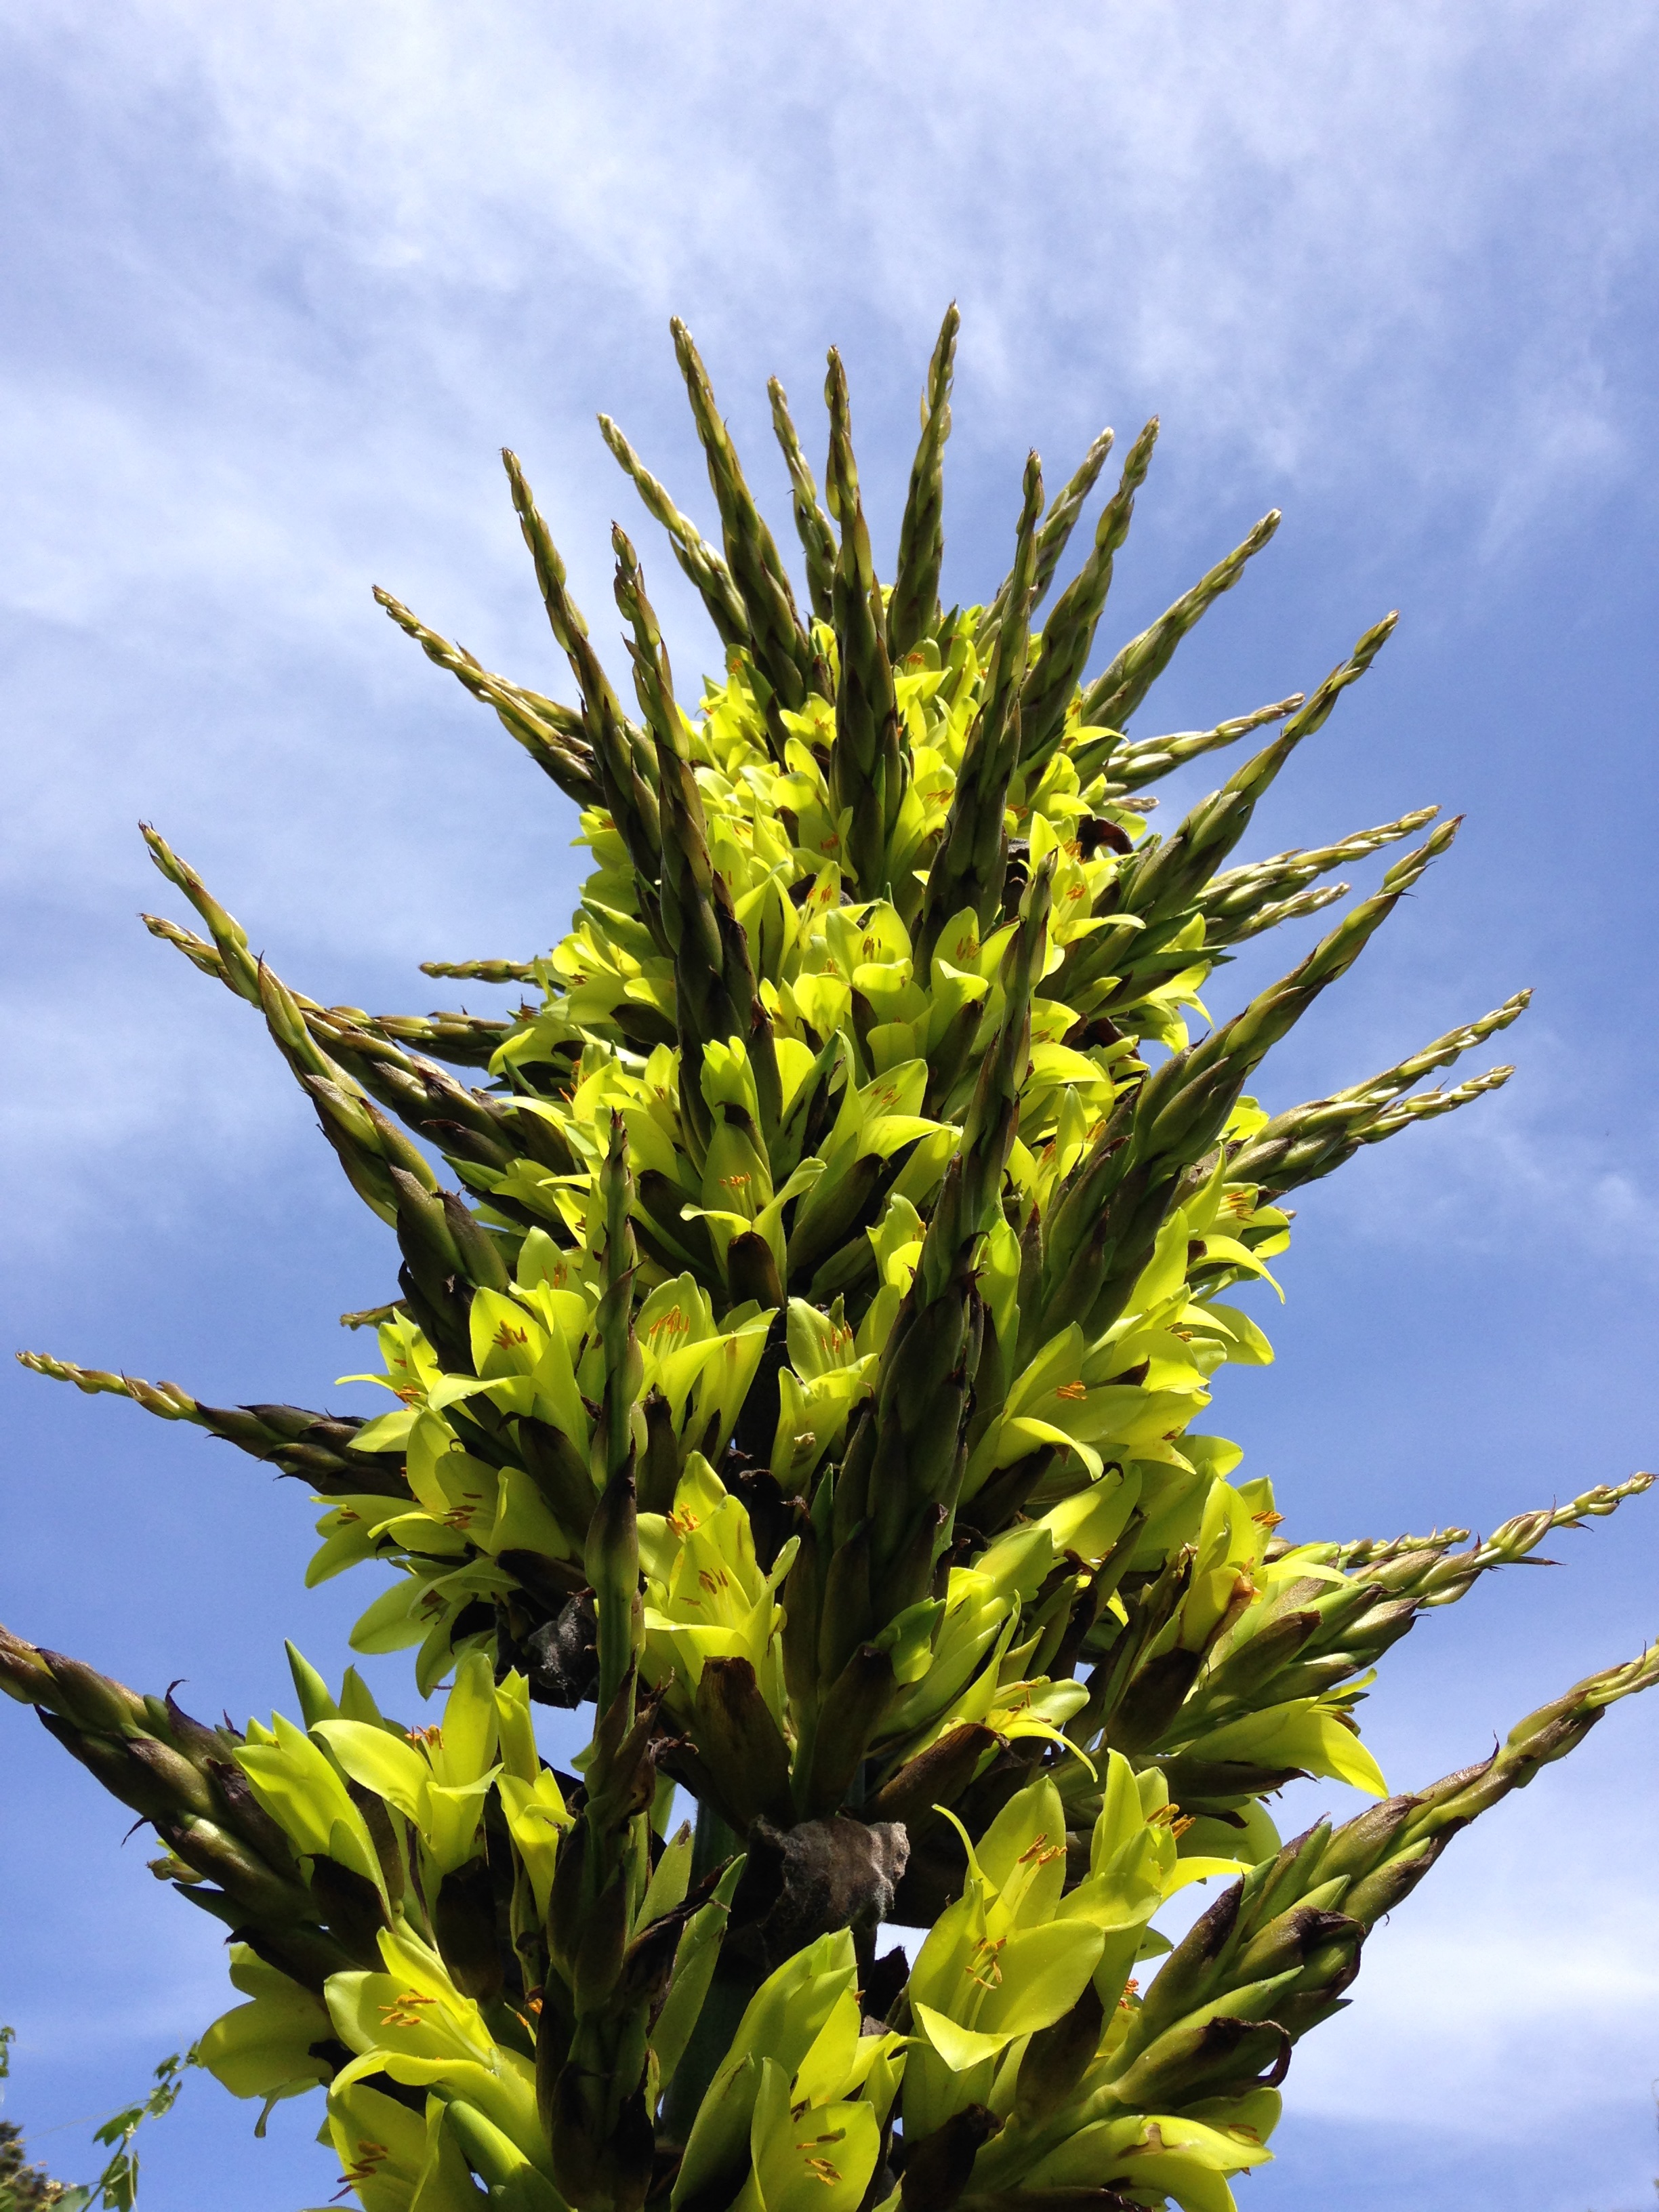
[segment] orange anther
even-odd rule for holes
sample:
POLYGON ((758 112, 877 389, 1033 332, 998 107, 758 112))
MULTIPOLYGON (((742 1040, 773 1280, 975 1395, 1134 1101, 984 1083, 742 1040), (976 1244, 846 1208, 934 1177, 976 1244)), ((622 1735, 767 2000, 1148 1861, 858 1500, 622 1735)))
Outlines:
POLYGON ((1046 1833, 1040 1833, 1021 1855, 1016 1863, 1031 1863, 1037 1868, 1064 1856, 1065 1846, 1061 1844, 1050 1844, 1046 1833))

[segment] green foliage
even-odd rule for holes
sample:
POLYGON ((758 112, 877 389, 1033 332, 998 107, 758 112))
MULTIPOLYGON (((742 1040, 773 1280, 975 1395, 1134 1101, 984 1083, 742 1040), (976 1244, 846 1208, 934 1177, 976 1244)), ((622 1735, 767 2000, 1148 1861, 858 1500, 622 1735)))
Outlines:
MULTIPOLYGON (((57 2208, 57 2212, 86 2212, 95 2204, 106 2212, 131 2212, 137 2203, 139 2163, 131 2142, 143 2120, 166 2115, 177 2100, 183 2086, 183 2068, 196 2062, 195 2051, 167 2057, 155 2070, 155 2087, 141 2100, 113 2114, 95 2130, 93 2140, 112 2153, 98 2180, 90 2185, 70 2186, 48 2179, 42 2166, 27 2166, 21 2130, 14 2123, 0 2122, 0 2212, 36 2212, 37 2208, 57 2208)), ((9 2026, 0 2026, 0 2081, 9 2075, 9 2048, 15 2033, 9 2026)))
POLYGON ((365 2210, 816 2212, 1126 2203, 1231 2212, 1230 2177, 1263 2162, 1294 2043, 1344 2002, 1367 1936, 1463 1826, 1659 1674, 1656 1655, 1590 1676, 1464 1772, 1391 1796, 1355 1717, 1376 1661, 1430 1609, 1648 1486, 1646 1475, 1506 1522, 1490 1540, 1287 1540, 1271 1485, 1202 1423, 1220 1369, 1273 1360, 1259 1323, 1233 1300, 1289 1249, 1287 1194, 1384 1138, 1483 1096, 1511 1071, 1415 1089, 1520 1014, 1526 994, 1332 1097, 1271 1112, 1249 1094, 1264 1060, 1454 838, 1429 807, 1314 849, 1231 866, 1258 803, 1386 643, 1389 616, 1315 689, 1202 731, 1130 739, 1125 728, 1182 637, 1273 532, 1267 520, 1084 684, 1158 425, 1133 442, 1078 572, 1036 620, 1111 444, 1104 434, 1052 503, 1029 459, 1007 580, 985 608, 939 605, 955 309, 930 364, 892 590, 877 580, 841 361, 830 355, 824 503, 780 386, 770 390, 808 580, 799 601, 687 331, 673 331, 720 523, 718 547, 700 534, 612 423, 603 432, 715 623, 726 673, 682 704, 635 547, 616 531, 616 593, 638 714, 611 685, 520 464, 506 456, 513 499, 577 707, 493 675, 384 592, 380 604, 575 803, 592 866, 570 932, 541 956, 430 963, 428 973, 526 986, 515 1017, 373 1017, 290 990, 161 836, 149 848, 206 933, 151 916, 148 926, 260 1014, 354 1188, 397 1240, 398 1297, 346 1324, 373 1329, 388 1410, 366 1421, 274 1404, 213 1407, 179 1388, 24 1354, 35 1369, 204 1429, 309 1484, 323 1509, 310 1582, 364 1568, 380 1578, 353 1635, 362 1653, 410 1651, 421 1696, 449 1687, 437 1723, 406 1728, 349 1668, 337 1692, 291 1649, 299 1719, 222 1729, 0 1631, 0 1681, 161 1838, 155 1873, 229 1928, 240 2004, 206 2032, 200 2058, 234 2094, 272 2103, 325 2090, 328 2136, 365 2210), (1234 944, 1345 896, 1322 876, 1427 832, 1282 980, 1214 1024, 1200 999, 1234 944), (1278 733, 1163 836, 1149 785, 1261 728, 1278 733), (1375 1805, 1281 1844, 1266 1802, 1297 1775, 1352 1783, 1375 1805), (540 1758, 533 1703, 592 1712, 574 1773, 540 1758), (1186 1883, 1227 1885, 1173 1950, 1155 1921, 1186 1883), (878 1943, 883 1921, 928 1929, 915 1964, 878 1943), (671 1833, 677 1789, 698 1818, 671 1833))
POLYGON ((162 2117, 171 2110, 182 2090, 184 2065, 197 2063, 194 2051, 187 2058, 179 2053, 169 2056, 155 2069, 155 2086, 143 2098, 113 2114, 94 2131, 94 2140, 111 2151, 111 2158, 85 2200, 88 2204, 94 2201, 107 2212, 130 2212, 137 2201, 139 2163, 132 2145, 138 2129, 146 2119, 162 2117))
MULTIPOLYGON (((69 2207, 78 2212, 90 2202, 90 2192, 71 2189, 49 2178, 43 2166, 29 2165, 20 2125, 13 2121, 0 2121, 0 2212, 37 2212, 37 2208, 69 2207)), ((11 2049, 16 2033, 10 2025, 0 2025, 0 2081, 9 2078, 11 2049)))
MULTIPOLYGON (((67 2191, 64 2185, 49 2179, 43 2166, 28 2165, 21 2128, 14 2122, 0 2120, 0 2212, 37 2212, 37 2208, 87 2203, 86 2192, 67 2191)), ((0 2081, 9 2078, 10 2071, 10 2047, 15 2039, 15 2030, 9 2025, 0 2025, 0 2081)))
POLYGON ((35 2212, 36 2208, 71 2204, 82 2207, 90 2201, 85 2191, 67 2190, 64 2185, 50 2179, 42 2166, 25 2165, 27 2154, 17 2124, 0 2121, 0 2212, 35 2212))

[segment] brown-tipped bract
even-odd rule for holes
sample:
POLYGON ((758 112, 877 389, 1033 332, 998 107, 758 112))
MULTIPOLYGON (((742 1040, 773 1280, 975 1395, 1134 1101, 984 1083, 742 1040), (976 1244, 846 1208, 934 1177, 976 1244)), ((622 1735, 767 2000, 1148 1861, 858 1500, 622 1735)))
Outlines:
POLYGON ((205 1404, 182 1387, 28 1352, 26 1366, 232 1443, 318 1493, 313 1582, 373 1567, 356 1649, 410 1655, 426 1721, 389 1718, 354 1669, 335 1687, 290 1648, 300 1720, 217 1728, 2 1630, 0 1685, 158 1838, 154 1871, 227 1927, 240 2004, 206 2032, 202 2060, 240 2096, 326 2095, 329 2135, 368 2212, 927 2212, 1090 2204, 1231 2212, 1230 2178, 1264 2162, 1293 2045, 1346 1999, 1369 1934, 1466 1827, 1659 1674, 1653 1653, 1582 1681, 1475 1766, 1392 1796, 1355 1718, 1371 1669, 1419 1619, 1648 1489, 1647 1475, 1515 1516, 1490 1536, 1291 1540, 1270 1486, 1213 1427, 1228 1367, 1272 1360, 1250 1293, 1291 1243, 1283 1196, 1392 1134, 1480 1099, 1513 1071, 1419 1087, 1520 1015, 1524 992, 1364 1080, 1287 1105, 1269 1056, 1454 839, 1431 806, 1303 850, 1239 856, 1259 805, 1377 655, 1395 618, 1375 624, 1322 683, 1200 730, 1128 740, 1123 729, 1191 627, 1274 532, 1276 514, 1087 679, 1158 425, 1136 438, 1067 581, 1059 569, 1112 445, 1105 432, 1047 508, 1036 455, 1025 462, 1008 577, 985 607, 942 608, 944 471, 960 323, 952 307, 932 354, 890 588, 855 459, 847 373, 830 355, 823 495, 780 383, 769 387, 805 573, 799 597, 688 329, 672 333, 719 525, 711 543, 606 419, 602 432, 716 625, 725 666, 696 694, 676 682, 639 551, 612 528, 621 659, 590 630, 521 466, 506 455, 514 505, 575 705, 498 677, 382 591, 380 604, 575 803, 592 872, 558 940, 425 970, 522 992, 513 1015, 373 1016, 300 993, 155 830, 150 855, 198 918, 145 925, 258 1015, 349 1183, 389 1231, 381 1303, 346 1316, 383 1391, 373 1412, 205 1404), (1231 946, 1349 897, 1333 877, 1420 834, 1271 985, 1208 1013, 1231 946), (1281 1844, 1267 1801, 1297 1775, 1353 1785, 1371 1809, 1281 1844), (1147 787, 1260 729, 1261 747, 1160 834, 1147 787), (587 1715, 586 1745, 559 1770, 538 1748, 533 1705, 587 1715), (1188 1881, 1223 1887, 1171 1950, 1157 1923, 1188 1881), (914 1960, 879 1936, 883 1920, 927 1930, 914 1960))

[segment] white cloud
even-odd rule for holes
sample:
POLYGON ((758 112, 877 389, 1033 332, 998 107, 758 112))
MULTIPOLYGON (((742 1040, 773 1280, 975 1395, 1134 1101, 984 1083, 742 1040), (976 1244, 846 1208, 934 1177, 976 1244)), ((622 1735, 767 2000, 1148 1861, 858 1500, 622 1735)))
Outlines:
POLYGON ((83 1000, 65 1006, 54 993, 13 990, 9 1012, 18 1077, 0 1106, 0 1187, 13 1227, 15 1262, 39 1264, 58 1247, 65 1228, 119 1212, 131 1236, 153 1233, 184 1210, 178 1186, 188 1176, 199 1200, 212 1161, 222 1179, 268 1178, 283 1156, 298 1153, 314 1118, 288 1082, 250 1012, 244 1036, 228 1040, 208 1022, 176 1017, 164 989, 101 1009, 95 1025, 88 1019, 83 1000))
MULTIPOLYGON (((1652 197, 1636 163, 1655 30, 1643 9, 1477 8, 1431 0, 1360 18, 1320 5, 1049 4, 1038 20, 989 5, 764 7, 751 0, 609 9, 297 4, 274 19, 155 1, 125 15, 63 5, 20 29, 97 108, 131 129, 169 109, 196 118, 233 187, 250 191, 293 242, 313 312, 374 320, 399 296, 511 307, 540 328, 605 300, 611 316, 686 310, 753 374, 757 342, 811 359, 840 323, 875 319, 903 343, 903 385, 950 290, 969 309, 969 349, 1016 412, 1065 369, 1083 422, 1128 386, 1160 398, 1206 458, 1243 443, 1282 474, 1346 475, 1382 441, 1425 486, 1451 478, 1504 526, 1522 487, 1602 466, 1619 451, 1620 402, 1596 360, 1601 323, 1653 227, 1652 197)), ((464 381, 483 365, 461 317, 430 313, 403 326, 432 374, 464 381)))
MULTIPOLYGON (((549 939, 569 903, 568 824, 487 720, 389 634, 366 593, 380 580, 498 666, 556 680, 492 448, 521 442, 599 629, 617 480, 589 418, 612 404, 689 506, 703 504, 662 324, 685 312, 764 482, 762 379, 776 367, 807 415, 830 337, 848 346, 866 476, 890 526, 925 354, 946 297, 965 307, 952 494, 975 584, 1003 548, 1017 460, 1036 437, 1056 472, 1101 422, 1160 407, 1169 427, 1145 566, 1173 589, 1240 508, 1296 492, 1316 533, 1357 510, 1420 592, 1496 592, 1538 536, 1584 523, 1614 477, 1649 464, 1627 307, 1654 240, 1651 9, 1418 0, 1364 12, 1316 0, 1052 0, 1036 11, 972 1, 568 5, 292 0, 280 10, 0 0, 0 32, 57 136, 17 191, 11 244, 33 290, 0 358, 11 532, 0 595, 19 645, 5 664, 15 756, 3 830, 12 893, 43 912, 33 949, 64 994, 12 987, 8 1034, 31 1073, 8 1097, 10 1223, 44 1265, 64 1219, 96 1206, 111 1236, 160 1218, 141 1175, 187 1119, 197 1157, 253 1158, 277 1194, 333 1175, 252 1016, 204 981, 158 981, 171 953, 86 957, 137 902, 179 910, 132 852, 132 817, 154 815, 297 986, 379 1005, 437 997, 409 968, 432 953, 525 953, 549 939)), ((1465 1840, 1371 1948, 1355 2006, 1297 2057, 1293 2109, 1427 2108, 1439 2126, 1498 2131, 1520 2078, 1539 2124, 1594 2105, 1651 2022, 1653 1909, 1634 1881, 1652 1790, 1635 1767, 1567 1835, 1559 1775, 1465 1840)), ((1629 1268, 1656 1226, 1641 1180, 1576 1112, 1573 1048, 1529 1024, 1527 1087, 1384 1150, 1312 1200, 1332 1233, 1427 1252, 1432 1237, 1532 1255, 1556 1237, 1629 1268)), ((1386 989, 1338 1037, 1352 1075, 1385 1059, 1386 989)), ((688 675, 708 648, 672 572, 659 584, 688 675)), ((187 1965, 132 2005, 214 2011, 187 1965)), ((119 1996, 121 2033, 161 2027, 119 1996)), ((1273 631, 1285 602, 1266 595, 1251 615, 1273 631)), ((1441 1024, 1401 1013, 1406 1045, 1441 1024)))
MULTIPOLYGON (((988 4, 623 7, 294 4, 274 16, 150 0, 124 12, 63 0, 4 24, 70 142, 96 152, 33 179, 54 247, 40 264, 48 311, 17 331, 1 365, 15 526, 0 595, 23 626, 11 714, 54 741, 21 749, 7 835, 16 888, 78 902, 109 875, 138 811, 156 815, 262 932, 393 953, 530 950, 555 930, 571 872, 546 884, 549 813, 525 827, 530 779, 487 724, 387 635, 365 591, 380 577, 490 659, 557 683, 489 451, 503 433, 526 443, 591 608, 605 605, 605 520, 623 502, 588 411, 612 399, 692 505, 699 483, 660 321, 680 307, 698 327, 741 431, 759 447, 762 374, 781 366, 806 412, 829 336, 854 353, 867 474, 890 497, 902 475, 920 361, 949 293, 966 307, 956 476, 975 572, 997 561, 1015 457, 1036 432, 1059 466, 1107 414, 1164 406, 1168 465, 1147 522, 1159 568, 1185 514, 1217 542, 1245 489, 1366 498, 1380 542, 1412 538, 1425 568, 1504 556, 1548 507, 1578 512, 1629 450, 1631 402, 1613 324, 1655 217, 1640 149, 1655 27, 1640 7, 1483 9, 1425 0, 1362 19, 1322 6, 1051 3, 1037 20, 988 4), (521 842, 486 884, 504 814, 521 842), (519 910, 491 923, 503 881, 519 910)), ((672 573, 660 584, 685 665, 708 649, 672 573)))
POLYGON ((1651 1801, 1625 1795, 1655 1732, 1645 1717, 1618 1716, 1607 1726, 1623 1729, 1626 1758, 1590 1784, 1580 1772, 1553 1770, 1524 1798, 1510 1800, 1452 1846, 1425 1883, 1369 1942, 1352 2009, 1318 2029, 1297 2051, 1289 2099, 1298 2115, 1365 2124, 1410 2112, 1423 2128, 1452 2136, 1547 2135, 1568 2116, 1641 2098, 1656 2066, 1651 2025, 1659 1988, 1659 1912, 1644 1875, 1651 1801))
MULTIPOLYGON (((1499 1091, 1474 1100, 1452 1115, 1403 1132, 1371 1149, 1301 1200, 1328 1237, 1359 1237, 1369 1243, 1411 1254, 1486 1253, 1545 1264, 1560 1255, 1648 1274, 1659 1249, 1659 1200, 1633 1160, 1629 1131, 1601 1133, 1595 1103, 1582 1096, 1582 1070, 1560 1032, 1534 1016, 1525 1029, 1502 1036, 1419 1088, 1452 1085, 1513 1055, 1522 1071, 1499 1091)), ((1357 1068, 1364 1066, 1370 1038, 1356 1036, 1350 1048, 1357 1068)), ((1388 1021, 1389 1009, 1365 1009, 1375 1026, 1388 1021)), ((1609 1118, 1622 1107, 1608 1100, 1609 1118)))

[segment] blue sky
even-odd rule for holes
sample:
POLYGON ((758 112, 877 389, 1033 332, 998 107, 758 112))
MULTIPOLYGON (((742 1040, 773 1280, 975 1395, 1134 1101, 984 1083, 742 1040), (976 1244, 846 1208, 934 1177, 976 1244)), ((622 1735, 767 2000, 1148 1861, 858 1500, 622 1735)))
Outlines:
MULTIPOLYGON (((390 1241, 356 1206, 247 1012, 143 934, 135 910, 170 905, 133 825, 154 818, 292 982, 325 1000, 423 1011, 422 957, 529 954, 556 935, 576 882, 568 812, 486 718, 392 631, 368 595, 380 581, 494 665, 557 689, 556 670, 494 453, 520 450, 602 632, 611 516, 635 519, 591 419, 607 408, 696 512, 702 483, 666 337, 684 313, 781 521, 763 386, 775 370, 810 417, 830 341, 847 354, 867 501, 890 548, 926 355, 946 300, 962 303, 946 596, 978 597, 1002 572, 1027 446, 1063 475, 1101 424, 1165 426, 1102 637, 1109 651, 1274 505, 1285 526, 1167 676, 1136 729, 1196 727, 1316 679, 1391 605, 1400 635, 1262 811, 1249 853, 1324 840, 1431 800, 1469 814, 1459 846, 1269 1067, 1272 1104, 1356 1078, 1530 982, 1535 1009, 1504 1043, 1520 1072, 1503 1097, 1370 1155, 1304 1197, 1273 1370, 1228 1381, 1214 1411, 1304 1534, 1494 1521, 1655 1460, 1655 614, 1658 21, 1638 0, 1407 0, 1384 11, 1299 0, 769 4, 202 7, 0 0, 3 728, 6 1317, 11 1342, 180 1382, 205 1398, 354 1401, 331 1380, 362 1362, 333 1316, 388 1294, 390 1241)), ((1298 2052, 1277 2165, 1243 2185, 1255 2212, 1398 2204, 1604 2212, 1650 2202, 1659 2054, 1659 1702, 1617 1711, 1579 1754, 1468 1835, 1370 1948, 1353 2008, 1298 2052)), ((311 1531, 304 1496, 204 1438, 7 1371, 0 1620, 131 1680, 240 1717, 287 1698, 283 1633, 334 1672, 366 1588, 298 1589, 311 1531)), ((154 1884, 117 1808, 15 1711, 0 1814, 0 2011, 20 2032, 9 2109, 71 2179, 94 2170, 84 2129, 223 2006, 216 1932, 154 1884)), ((1369 1736, 1398 1787, 1468 1761, 1529 1706, 1659 1630, 1659 1504, 1649 1500, 1419 1627, 1366 1708, 1369 1736)), ((145 2212, 321 2203, 334 2171, 289 2107, 254 2147, 250 2112, 201 2078, 149 2148, 145 2212)), ((684 671, 711 643, 645 525, 638 535, 684 671)), ((1279 937, 1219 980, 1218 1011, 1298 948, 1279 937)))

